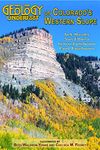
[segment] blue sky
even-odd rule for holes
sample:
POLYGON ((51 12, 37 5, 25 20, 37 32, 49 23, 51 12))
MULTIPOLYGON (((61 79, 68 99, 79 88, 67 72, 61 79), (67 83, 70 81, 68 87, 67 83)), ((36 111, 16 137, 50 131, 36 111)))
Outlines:
MULTIPOLYGON (((13 2, 9 0, 3 1, 0 0, 0 20, 0 35, 11 32, 11 31, 32 26, 36 26, 40 28, 46 28, 53 36, 53 41, 56 52, 63 52, 63 51, 60 50, 58 46, 58 42, 63 41, 64 36, 64 32, 69 33, 76 33, 74 32, 81 33, 89 33, 91 37, 91 41, 94 42, 96 42, 96 50, 92 50, 86 51, 87 50, 74 51, 76 50, 70 51, 64 51, 64 52, 68 52, 80 55, 89 56, 89 55, 94 56, 99 56, 100 58, 100 2, 99 0, 93 1, 77 1, 79 0, 73 1, 75 0, 67 1, 62 1, 62 2, 50 0, 48 1, 43 1, 41 0, 41 2, 39 1, 22 1, 20 0, 16 1, 14 0, 13 2), (44 25, 44 11, 49 10, 54 8, 57 7, 60 9, 65 10, 72 9, 70 10, 85 9, 89 9, 93 10, 94 13, 92 17, 85 17, 88 18, 97 18, 98 20, 98 24, 96 25, 57 25, 44 25), (35 5, 33 4, 43 5, 44 7, 42 11, 42 15, 39 19, 39 21, 8 21, 2 12, 2 7, 7 4, 14 4, 28 4, 35 5)), ((71 19, 75 19, 75 17, 71 17, 71 19)))

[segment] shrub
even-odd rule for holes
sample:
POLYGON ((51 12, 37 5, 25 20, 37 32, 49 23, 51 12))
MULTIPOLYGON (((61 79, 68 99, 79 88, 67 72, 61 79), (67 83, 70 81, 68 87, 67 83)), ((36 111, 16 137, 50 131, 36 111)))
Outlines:
POLYGON ((12 148, 12 139, 10 135, 8 134, 10 133, 6 133, 2 135, 0 139, 0 144, 1 148, 6 148, 11 150, 12 148))

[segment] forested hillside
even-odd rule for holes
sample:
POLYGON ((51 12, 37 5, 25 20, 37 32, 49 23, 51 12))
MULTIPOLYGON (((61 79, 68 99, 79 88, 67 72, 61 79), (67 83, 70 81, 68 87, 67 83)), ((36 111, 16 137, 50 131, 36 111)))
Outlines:
MULTIPOLYGON (((76 55, 72 54, 64 54, 60 53, 62 54, 57 54, 57 60, 61 65, 65 73, 66 79, 68 79, 75 83, 80 85, 86 89, 87 91, 94 99, 98 99, 100 96, 100 91, 98 89, 97 82, 99 74, 98 74, 96 70, 92 68, 86 60, 93 60, 93 58, 89 57, 90 58, 84 57, 80 57, 76 55), (80 74, 78 76, 78 70, 80 74)), ((96 100, 97 105, 99 106, 99 104, 98 100, 96 100)), ((95 103, 93 103, 93 104, 95 108, 95 103)), ((95 58, 96 60, 98 59, 96 58, 95 58)))
MULTIPOLYGON (((72 98, 67 96, 63 97, 63 98, 58 96, 55 91, 55 85, 52 81, 48 80, 44 80, 46 81, 36 81, 36 83, 35 84, 38 90, 31 92, 25 97, 23 97, 20 101, 20 97, 17 101, 9 97, 9 94, 5 96, 1 93, 0 94, 0 120, 1 118, 0 125, 0 144, 1 148, 6 148, 10 147, 12 150, 12 139, 26 139, 30 141, 34 138, 50 138, 73 139, 87 139, 88 141, 88 146, 85 148, 88 150, 93 150, 94 146, 97 150, 98 148, 98 144, 100 135, 99 132, 100 129, 99 124, 100 122, 99 117, 100 113, 98 109, 93 109, 82 102, 77 101, 72 98)), ((68 148, 71 149, 75 150, 78 148, 68 148)), ((29 86, 27 90, 30 89, 29 86)))

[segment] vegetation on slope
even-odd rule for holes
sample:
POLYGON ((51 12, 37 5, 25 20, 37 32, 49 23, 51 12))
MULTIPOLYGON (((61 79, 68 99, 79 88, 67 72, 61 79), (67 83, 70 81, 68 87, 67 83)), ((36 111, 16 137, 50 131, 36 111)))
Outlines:
POLYGON ((96 99, 96 101, 89 104, 94 107, 98 107, 99 109, 100 105, 100 101, 98 100, 100 96, 100 90, 99 92, 97 83, 98 77, 99 75, 96 70, 91 67, 88 62, 87 60, 86 62, 86 58, 89 60, 94 60, 98 59, 94 57, 93 58, 91 57, 80 57, 76 55, 72 54, 66 54, 60 53, 62 54, 57 54, 57 60, 61 65, 65 73, 66 79, 68 79, 75 83, 80 85, 85 88, 88 93, 95 99, 96 99), (82 76, 80 77, 78 76, 77 71, 78 70, 80 70, 82 74, 82 76))
POLYGON ((22 139, 24 138, 30 140, 36 136, 42 138, 46 137, 47 138, 51 138, 72 139, 89 139, 88 144, 89 144, 87 149, 93 150, 93 146, 95 146, 98 150, 98 144, 100 136, 100 126, 99 128, 100 121, 99 117, 100 115, 100 111, 97 109, 93 109, 85 104, 81 102, 76 101, 70 97, 66 96, 62 98, 62 97, 57 96, 56 92, 55 91, 55 86, 53 82, 48 80, 44 80, 46 81, 36 81, 36 86, 39 90, 38 94, 36 96, 35 92, 31 92, 23 101, 17 100, 18 104, 15 105, 16 100, 13 104, 10 98, 9 99, 1 93, 0 95, 1 103, 10 111, 9 115, 5 113, 5 114, 0 113, 0 117, 2 118, 2 122, 0 126, 0 139, 2 139, 0 144, 2 148, 6 147, 11 146, 12 138, 17 139, 22 139), (4 141, 5 138, 10 140, 8 141, 9 145, 8 146, 5 140, 4 141), (96 143, 94 144, 92 146, 92 143, 96 143))

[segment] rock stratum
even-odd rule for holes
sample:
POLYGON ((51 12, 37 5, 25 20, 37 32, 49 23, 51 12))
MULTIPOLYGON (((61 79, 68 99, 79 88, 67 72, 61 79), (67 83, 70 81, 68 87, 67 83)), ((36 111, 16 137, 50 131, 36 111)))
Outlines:
POLYGON ((77 85, 72 82, 68 80, 66 80, 64 72, 60 64, 57 62, 56 57, 55 49, 54 49, 52 37, 49 32, 44 29, 31 28, 31 29, 20 30, 19 32, 14 32, 10 34, 9 33, 9 38, 13 39, 9 42, 2 42, 0 45, 0 49, 4 50, 4 54, 6 54, 6 50, 9 51, 10 57, 8 57, 7 61, 3 62, 3 66, 1 71, 0 72, 0 79, 1 85, 6 84, 11 84, 17 88, 20 89, 25 86, 32 84, 35 80, 50 79, 54 81, 55 82, 56 90, 58 94, 63 96, 64 94, 69 95, 76 99, 82 98, 81 99, 86 102, 92 101, 91 100, 91 98, 87 93, 81 86, 77 85))

